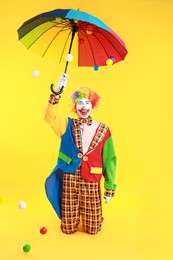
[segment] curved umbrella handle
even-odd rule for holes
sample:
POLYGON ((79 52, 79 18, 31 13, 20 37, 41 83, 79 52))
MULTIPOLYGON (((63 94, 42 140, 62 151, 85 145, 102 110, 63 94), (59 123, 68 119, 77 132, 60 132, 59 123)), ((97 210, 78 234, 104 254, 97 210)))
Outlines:
POLYGON ((53 88, 54 84, 51 84, 50 88, 53 94, 54 93, 56 95, 60 95, 63 91, 64 90, 64 86, 63 85, 60 91, 55 91, 53 88))

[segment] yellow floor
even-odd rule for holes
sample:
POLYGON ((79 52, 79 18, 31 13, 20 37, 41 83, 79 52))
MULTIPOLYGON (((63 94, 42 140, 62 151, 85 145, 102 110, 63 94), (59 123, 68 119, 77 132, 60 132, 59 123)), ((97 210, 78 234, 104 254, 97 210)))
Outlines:
MULTIPOLYGON (((172 253, 172 247, 171 235, 168 230, 171 230, 172 218, 164 212, 165 208, 162 197, 155 198, 152 194, 143 194, 139 192, 138 194, 123 194, 117 192, 116 197, 108 204, 103 204, 103 212, 104 220, 102 230, 98 235, 90 235, 83 232, 80 224, 78 233, 70 235, 63 234, 60 230, 60 222, 49 204, 44 193, 44 190, 30 191, 32 185, 29 185, 27 192, 22 190, 5 194, 7 200, 0 203, 0 242, 1 246, 0 255, 0 259, 5 260, 17 259, 18 260, 25 259, 40 260, 49 259, 53 260, 60 259, 105 259, 109 258, 122 260, 126 259, 130 260, 171 259, 172 253), (18 208, 18 202, 23 199, 27 204, 27 208, 22 210, 18 208), (29 244, 31 248, 30 252, 26 253, 22 250, 25 244, 29 244), (46 227, 48 232, 44 235, 40 234, 40 227, 46 227), (163 211, 159 209, 162 207, 163 211)), ((169 205, 167 200, 167 206, 169 205)))

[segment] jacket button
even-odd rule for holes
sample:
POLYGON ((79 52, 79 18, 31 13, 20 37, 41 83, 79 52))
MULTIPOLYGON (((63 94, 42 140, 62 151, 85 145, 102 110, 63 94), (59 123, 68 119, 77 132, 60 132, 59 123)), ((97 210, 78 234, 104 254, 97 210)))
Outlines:
POLYGON ((82 153, 78 153, 77 157, 80 158, 84 157, 83 156, 83 154, 82 153))
POLYGON ((84 156, 83 159, 83 161, 88 161, 88 157, 86 156, 84 156))

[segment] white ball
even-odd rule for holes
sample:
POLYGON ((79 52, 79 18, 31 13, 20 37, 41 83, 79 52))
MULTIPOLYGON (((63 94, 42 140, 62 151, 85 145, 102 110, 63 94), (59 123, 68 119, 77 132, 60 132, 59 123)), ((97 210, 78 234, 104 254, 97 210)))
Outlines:
POLYGON ((21 200, 18 204, 18 207, 21 209, 25 209, 27 205, 26 206, 26 202, 22 201, 21 200))
POLYGON ((73 60, 73 56, 71 54, 67 54, 66 57, 66 61, 72 61, 73 60))
POLYGON ((34 70, 32 73, 32 74, 34 77, 38 77, 40 74, 38 70, 34 70))

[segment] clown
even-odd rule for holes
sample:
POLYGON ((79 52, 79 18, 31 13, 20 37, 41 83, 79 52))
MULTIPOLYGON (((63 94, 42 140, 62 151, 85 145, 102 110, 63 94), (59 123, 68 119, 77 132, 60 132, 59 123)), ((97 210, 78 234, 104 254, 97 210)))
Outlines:
MULTIPOLYGON (((73 93, 71 98, 73 107, 72 109, 77 115, 78 119, 64 118, 57 113, 57 107, 60 99, 60 95, 51 94, 48 105, 44 113, 44 117, 61 140, 60 148, 58 156, 57 164, 45 182, 46 193, 48 198, 61 221, 61 229, 63 233, 71 234, 77 231, 81 217, 83 230, 90 234, 96 234, 101 230, 102 222, 102 214, 101 195, 100 182, 102 175, 104 178, 104 197, 107 203, 111 200, 114 195, 116 186, 114 183, 115 178, 116 158, 111 133, 109 127, 102 123, 92 120, 91 115, 92 110, 97 106, 100 98, 95 92, 88 88, 80 88, 73 93)), ((59 89, 66 85, 67 81, 67 75, 65 74, 60 78, 59 85, 59 89)))

